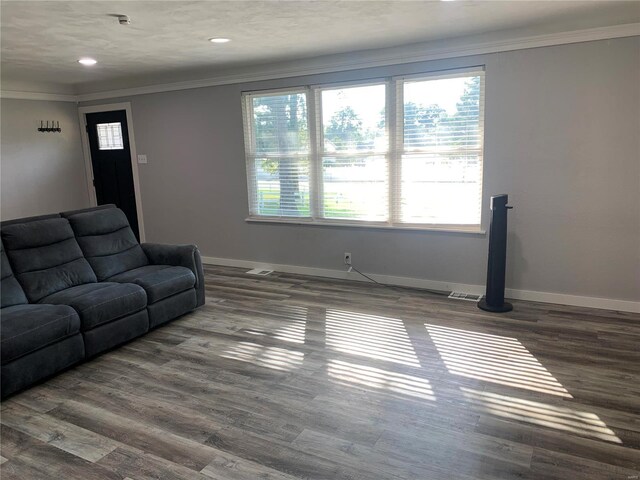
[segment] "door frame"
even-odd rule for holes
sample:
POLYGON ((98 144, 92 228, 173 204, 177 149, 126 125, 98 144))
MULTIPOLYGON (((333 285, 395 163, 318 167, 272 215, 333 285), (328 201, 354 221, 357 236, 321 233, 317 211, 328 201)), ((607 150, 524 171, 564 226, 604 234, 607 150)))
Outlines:
POLYGON ((125 110, 129 140, 129 146, 133 179, 135 199, 137 213, 139 234, 141 243, 145 242, 145 231, 143 219, 142 203, 140 187, 136 145, 135 144, 131 106, 131 102, 116 103, 101 105, 83 106, 78 108, 78 113, 79 117, 86 178, 90 204, 92 206, 97 206, 97 198, 94 184, 93 183, 93 170, 90 150, 88 133, 86 127, 86 114, 121 110, 125 110))

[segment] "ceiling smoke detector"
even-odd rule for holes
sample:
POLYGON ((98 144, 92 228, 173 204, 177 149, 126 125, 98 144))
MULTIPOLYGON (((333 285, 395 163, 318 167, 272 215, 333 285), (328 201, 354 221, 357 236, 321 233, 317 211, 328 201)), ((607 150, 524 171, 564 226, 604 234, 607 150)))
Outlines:
POLYGON ((120 25, 130 25, 131 22, 129 17, 126 15, 118 15, 117 17, 120 25))

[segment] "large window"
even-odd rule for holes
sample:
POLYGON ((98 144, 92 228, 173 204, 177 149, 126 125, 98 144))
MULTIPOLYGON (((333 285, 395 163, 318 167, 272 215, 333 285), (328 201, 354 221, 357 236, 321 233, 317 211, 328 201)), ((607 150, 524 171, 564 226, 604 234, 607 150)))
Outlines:
POLYGON ((274 92, 252 92, 243 94, 243 100, 250 218, 277 221, 429 228, 479 229, 481 211, 484 96, 484 73, 480 68, 443 74, 402 77, 343 85, 313 86, 274 92))
POLYGON ((248 117, 245 121, 245 136, 251 146, 247 150, 247 166, 251 215, 273 217, 307 217, 311 216, 310 205, 310 145, 307 108, 307 93, 303 91, 291 91, 285 93, 253 95, 245 97, 245 106, 248 117))
POLYGON ((318 93, 322 124, 320 150, 322 176, 321 181, 322 202, 319 211, 321 218, 334 219, 385 222, 388 217, 388 147, 386 127, 386 84, 381 84, 339 88, 319 89, 318 93))

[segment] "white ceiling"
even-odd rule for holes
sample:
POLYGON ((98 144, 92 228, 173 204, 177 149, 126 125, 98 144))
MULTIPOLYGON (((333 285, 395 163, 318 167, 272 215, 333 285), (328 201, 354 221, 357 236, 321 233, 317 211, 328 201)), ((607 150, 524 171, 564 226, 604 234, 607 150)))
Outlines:
POLYGON ((345 52, 374 49, 507 30, 519 29, 531 33, 547 33, 630 23, 640 21, 640 2, 616 1, 452 1, 270 1, 1 1, 1 62, 3 83, 38 82, 55 84, 75 90, 95 84, 144 77, 151 83, 160 76, 178 72, 213 72, 231 67, 291 60, 345 52), (96 58, 99 63, 90 69, 79 65, 76 60, 84 55, 96 58), (206 40, 213 36, 231 37, 232 43, 215 46, 206 40), (132 25, 121 26, 112 14, 128 14, 132 25))

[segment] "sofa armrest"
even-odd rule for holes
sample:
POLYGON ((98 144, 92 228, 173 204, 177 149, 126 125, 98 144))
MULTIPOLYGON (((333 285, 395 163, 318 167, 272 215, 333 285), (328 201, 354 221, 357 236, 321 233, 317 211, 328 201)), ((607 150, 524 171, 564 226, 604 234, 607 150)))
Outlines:
POLYGON ((169 245, 153 243, 143 243, 141 245, 143 250, 151 264, 160 265, 182 266, 188 268, 194 273, 196 280, 195 286, 197 298, 197 306, 203 305, 205 301, 204 280, 204 274, 200 252, 196 245, 169 245))

